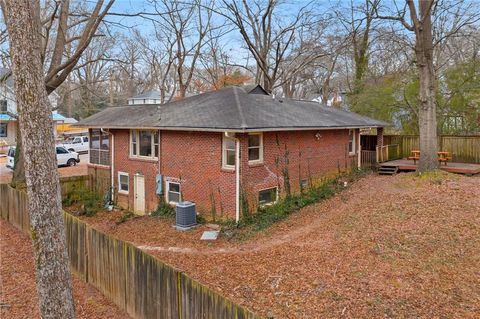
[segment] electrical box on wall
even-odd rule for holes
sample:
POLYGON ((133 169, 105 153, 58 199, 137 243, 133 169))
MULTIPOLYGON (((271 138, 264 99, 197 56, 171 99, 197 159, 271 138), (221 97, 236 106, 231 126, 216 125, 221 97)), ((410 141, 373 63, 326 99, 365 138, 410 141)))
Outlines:
POLYGON ((156 194, 159 195, 163 194, 163 179, 162 175, 156 175, 156 194))

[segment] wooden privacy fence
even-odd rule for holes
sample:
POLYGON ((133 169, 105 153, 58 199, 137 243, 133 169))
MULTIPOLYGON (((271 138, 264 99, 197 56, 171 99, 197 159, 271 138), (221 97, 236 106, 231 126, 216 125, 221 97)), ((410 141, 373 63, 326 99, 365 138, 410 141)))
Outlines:
MULTIPOLYGON (((480 136, 439 136, 437 141, 438 145, 438 150, 449 152, 453 155, 453 161, 457 162, 472 163, 480 163, 480 136)), ((387 141, 391 144, 400 144, 400 157, 407 157, 411 155, 411 150, 419 150, 419 137, 414 135, 385 135, 385 141, 387 141)))
MULTIPOLYGON (((185 274, 163 263, 159 260, 126 242, 112 237, 93 228, 76 217, 64 212, 65 227, 71 268, 76 275, 97 288, 134 318, 177 318, 182 319, 199 318, 226 319, 230 318, 243 319, 257 318, 254 314, 194 280, 190 278, 185 274)), ((7 220, 28 235, 30 231, 26 193, 18 191, 5 184, 0 184, 0 217, 7 220)))

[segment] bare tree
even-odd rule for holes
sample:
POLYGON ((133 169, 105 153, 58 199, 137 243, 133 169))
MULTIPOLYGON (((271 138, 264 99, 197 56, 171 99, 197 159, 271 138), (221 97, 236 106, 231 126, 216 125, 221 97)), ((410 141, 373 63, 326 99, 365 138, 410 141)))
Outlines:
MULTIPOLYGON (((94 37, 98 36, 97 31, 103 19, 113 4, 115 0, 109 0, 105 5, 103 0, 98 0, 91 11, 83 6, 78 7, 76 11, 71 11, 70 0, 63 0, 61 1, 45 1, 43 9, 41 7, 39 28, 41 36, 41 61, 47 71, 44 77, 44 81, 48 95, 62 84, 75 67, 83 53, 89 45, 94 37), (72 54, 67 54, 70 50, 72 54)), ((23 149, 21 142, 21 131, 17 131, 17 148, 14 173, 12 180, 12 184, 24 184, 25 179, 23 149)))
POLYGON ((212 10, 207 9, 213 7, 213 2, 209 2, 205 3, 201 0, 195 0, 189 3, 185 3, 177 0, 172 1, 168 0, 154 0, 155 9, 159 15, 160 22, 158 22, 157 28, 163 28, 171 32, 174 45, 175 59, 174 65, 177 74, 178 90, 178 98, 184 98, 194 75, 196 66, 202 49, 205 44, 207 33, 212 29, 212 10))
POLYGON ((0 3, 8 30, 15 89, 19 114, 19 124, 24 150, 28 203, 35 260, 38 299, 42 318, 75 318, 75 313, 63 218, 61 208, 61 199, 56 157, 54 147, 54 138, 50 104, 44 80, 41 38, 40 2, 32 0, 2 0, 0 3))
MULTIPOLYGON (((239 31, 249 52, 252 54, 256 62, 257 69, 256 76, 256 83, 261 83, 265 90, 269 92, 273 90, 280 75, 282 63, 290 52, 299 28, 307 23, 309 16, 309 5, 305 6, 299 9, 296 15, 291 19, 283 19, 289 22, 281 24, 282 19, 275 14, 280 2, 276 0, 269 0, 265 3, 257 0, 250 2, 242 0, 241 4, 236 4, 239 2, 223 0, 226 10, 222 15, 232 21, 239 31)), ((294 62, 290 59, 290 63, 294 62)))

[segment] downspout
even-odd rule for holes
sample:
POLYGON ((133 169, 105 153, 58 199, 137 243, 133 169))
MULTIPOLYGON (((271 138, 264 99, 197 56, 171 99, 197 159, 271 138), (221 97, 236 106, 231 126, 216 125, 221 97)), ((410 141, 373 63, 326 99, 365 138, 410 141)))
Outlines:
POLYGON ((235 136, 236 146, 236 159, 235 163, 236 169, 235 171, 236 175, 236 223, 238 223, 240 218, 240 140, 236 137, 235 136))
POLYGON ((240 219, 240 158, 241 160, 240 153, 240 140, 236 135, 235 133, 231 132, 224 132, 225 136, 231 138, 235 139, 235 219, 236 223, 238 223, 240 219))

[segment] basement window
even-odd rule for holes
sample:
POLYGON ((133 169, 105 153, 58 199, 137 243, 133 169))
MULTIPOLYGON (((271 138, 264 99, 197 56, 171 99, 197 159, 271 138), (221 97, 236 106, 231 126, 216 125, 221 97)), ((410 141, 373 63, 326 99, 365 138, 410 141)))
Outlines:
POLYGON ((128 194, 129 190, 129 177, 128 173, 122 172, 118 172, 118 181, 119 189, 118 187, 119 193, 125 194, 128 194))
POLYGON ((166 191, 167 197, 167 202, 172 204, 177 203, 181 201, 181 192, 180 185, 179 183, 171 182, 167 182, 167 193, 166 191))
POLYGON ((349 139, 348 150, 350 155, 354 155, 355 153, 355 130, 351 129, 349 131, 349 139))
POLYGON ((276 187, 272 188, 266 189, 259 191, 258 201, 260 206, 268 205, 273 204, 278 200, 278 189, 279 188, 276 187))

